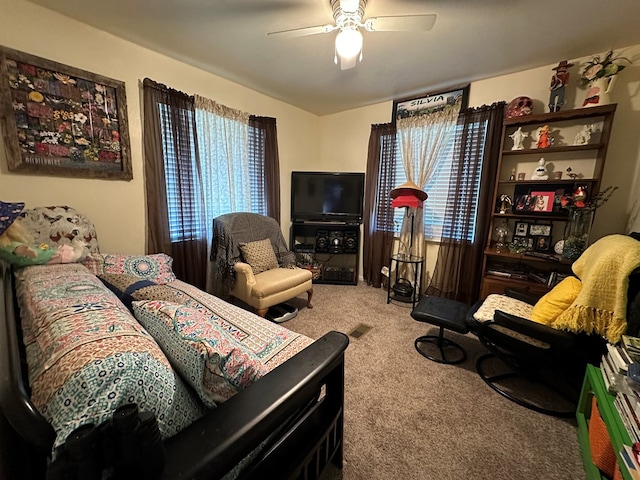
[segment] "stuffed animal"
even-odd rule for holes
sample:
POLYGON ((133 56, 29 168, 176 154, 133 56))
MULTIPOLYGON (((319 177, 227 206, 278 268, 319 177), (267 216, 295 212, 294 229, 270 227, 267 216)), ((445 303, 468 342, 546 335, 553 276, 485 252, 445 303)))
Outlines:
POLYGON ((20 215, 24 208, 25 203, 8 203, 0 201, 0 259, 3 259, 16 266, 23 266, 44 264, 71 263, 82 260, 87 255, 87 250, 83 242, 78 239, 74 240, 71 245, 62 245, 55 247, 45 244, 36 245, 33 237, 20 223, 15 221, 20 215))

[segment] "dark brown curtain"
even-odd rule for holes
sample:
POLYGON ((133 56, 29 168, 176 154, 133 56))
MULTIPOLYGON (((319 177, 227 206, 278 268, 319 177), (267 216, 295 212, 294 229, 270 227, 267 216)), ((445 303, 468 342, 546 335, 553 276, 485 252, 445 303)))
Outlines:
POLYGON ((146 197, 147 209, 147 253, 164 253, 173 257, 173 270, 178 278, 203 290, 206 286, 207 246, 203 194, 196 158, 198 153, 197 146, 193 98, 184 93, 155 82, 147 78, 143 82, 144 120, 143 126, 146 197), (173 183, 172 197, 175 201, 170 215, 167 193, 167 185, 173 183), (171 239, 169 221, 181 224, 173 225, 171 230, 181 232, 180 238, 171 239))
POLYGON ((264 187, 267 210, 267 215, 273 218, 279 223, 281 219, 280 177, 278 145, 276 119, 271 117, 252 116, 249 121, 249 127, 255 129, 255 135, 250 135, 250 145, 249 147, 250 155, 255 156, 254 163, 263 165, 264 171, 264 187), (260 139, 265 140, 260 143, 260 139))
POLYGON ((483 249, 490 227, 489 217, 493 207, 492 200, 495 185, 500 144, 504 102, 499 102, 489 106, 485 106, 463 110, 460 114, 458 123, 459 141, 456 142, 447 203, 445 223, 437 260, 431 281, 426 291, 428 294, 457 300, 470 305, 478 299, 482 272, 483 249), (467 194, 479 186, 477 214, 474 233, 472 195, 467 194), (473 241, 463 240, 472 236, 473 241))
POLYGON ((367 284, 377 288, 381 287, 383 278, 381 270, 384 265, 388 266, 394 238, 393 227, 393 211, 389 194, 390 190, 396 185, 395 171, 396 129, 394 124, 379 124, 371 126, 366 173, 364 207, 363 244, 363 277, 367 284))

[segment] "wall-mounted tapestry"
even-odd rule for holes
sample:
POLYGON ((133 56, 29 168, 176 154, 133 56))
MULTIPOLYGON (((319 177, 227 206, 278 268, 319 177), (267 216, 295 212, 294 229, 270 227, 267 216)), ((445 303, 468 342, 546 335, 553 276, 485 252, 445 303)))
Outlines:
POLYGON ((125 90, 125 83, 11 49, 0 47, 0 120, 9 171, 88 178, 100 178, 126 180, 132 179, 125 90))

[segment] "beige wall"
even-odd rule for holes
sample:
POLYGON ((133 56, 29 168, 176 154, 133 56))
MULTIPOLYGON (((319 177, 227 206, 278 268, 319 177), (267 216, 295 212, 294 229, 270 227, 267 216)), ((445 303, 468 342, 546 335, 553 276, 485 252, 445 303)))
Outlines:
MULTIPOLYGON (((640 230, 640 155, 640 44, 623 50, 624 55, 633 60, 634 64, 626 68, 620 75, 611 93, 612 102, 618 103, 603 179, 603 186, 616 185, 620 188, 598 212, 592 232, 592 241, 610 233, 626 233, 640 230)), ((320 166, 327 170, 345 170, 345 164, 354 171, 365 171, 367 148, 371 124, 389 122, 391 114, 392 101, 322 117, 321 161, 320 166)), ((469 106, 478 106, 503 100, 508 102, 515 97, 523 95, 531 97, 534 101, 534 113, 546 112, 549 93, 548 89, 554 64, 513 74, 496 77, 471 83, 469 106)), ((578 86, 578 69, 574 67, 567 90, 567 104, 564 109, 580 108, 586 91, 578 86)), ((425 271, 433 272, 437 253, 437 245, 427 243, 425 271)), ((577 66, 585 59, 570 59, 577 66)))
POLYGON ((141 253, 145 251, 145 201, 143 171, 140 81, 146 77, 190 94, 197 93, 229 106, 254 114, 276 117, 278 122, 279 144, 283 204, 282 215, 287 220, 289 216, 289 186, 290 171, 300 167, 300 162, 318 163, 319 154, 318 117, 284 103, 105 33, 22 0, 0 0, 0 45, 15 49, 125 82, 132 156, 133 178, 132 182, 23 175, 8 172, 4 148, 0 145, 0 199, 4 201, 25 201, 28 207, 55 204, 72 205, 88 215, 96 224, 102 250, 106 252, 141 253))
MULTIPOLYGON (((294 170, 365 171, 370 124, 389 122, 391 114, 392 101, 322 117, 316 116, 248 89, 21 0, 0 0, 0 44, 9 47, 123 81, 126 85, 134 180, 130 182, 19 175, 7 171, 4 149, 0 147, 0 198, 4 201, 24 201, 29 205, 68 204, 79 208, 96 222, 103 250, 127 253, 144 252, 145 222, 140 81, 147 77, 188 93, 198 93, 224 104, 253 114, 277 117, 281 167, 283 231, 288 232, 289 224, 290 172, 294 170), (37 27, 27 31, 28 24, 37 27)), ((618 105, 604 177, 604 185, 618 185, 620 189, 608 204, 599 211, 593 233, 595 239, 607 233, 629 231, 633 207, 637 217, 637 192, 640 188, 640 66, 640 45, 625 50, 625 55, 634 59, 634 65, 622 72, 611 96, 618 105)), ((535 111, 542 112, 548 97, 548 86, 554 64, 518 73, 475 82, 471 85, 470 104, 474 106, 524 95, 536 100, 535 111)), ((577 88, 577 72, 573 74, 567 93, 570 107, 580 105, 584 91, 577 88)), ((428 271, 435 258, 434 249, 428 251, 428 271)), ((636 219, 635 229, 640 230, 640 220, 636 219)))

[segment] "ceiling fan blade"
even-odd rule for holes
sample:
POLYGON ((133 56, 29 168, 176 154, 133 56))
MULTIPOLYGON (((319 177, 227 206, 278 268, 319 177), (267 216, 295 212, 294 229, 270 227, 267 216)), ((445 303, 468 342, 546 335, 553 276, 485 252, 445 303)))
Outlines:
POLYGON ((299 28, 281 31, 272 32, 268 32, 267 35, 272 36, 278 36, 284 38, 290 38, 326 33, 328 33, 338 28, 334 25, 326 24, 328 25, 320 25, 316 26, 299 28))
POLYGON ((432 29, 435 23, 437 15, 433 14, 427 14, 423 15, 386 16, 380 17, 375 17, 365 20, 364 24, 366 31, 428 31, 432 29))

